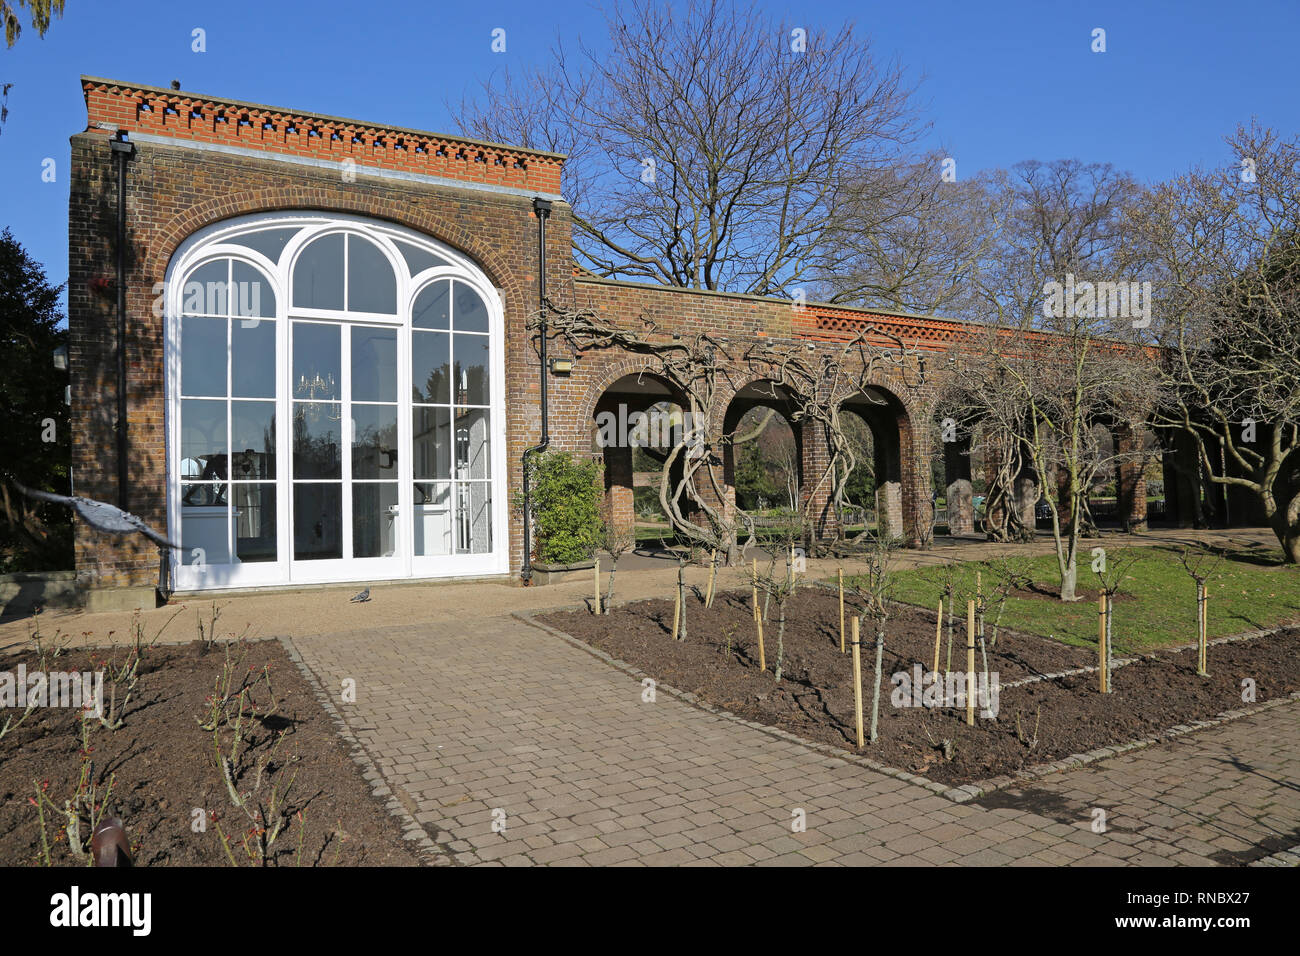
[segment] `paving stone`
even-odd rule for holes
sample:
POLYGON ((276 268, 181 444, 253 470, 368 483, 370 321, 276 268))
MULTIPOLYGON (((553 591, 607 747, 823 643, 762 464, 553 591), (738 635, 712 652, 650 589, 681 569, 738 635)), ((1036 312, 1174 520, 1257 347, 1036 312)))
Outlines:
POLYGON ((1031 794, 1025 806, 1062 807, 1045 815, 1013 806, 990 810, 978 798, 958 804, 925 788, 703 711, 664 693, 652 708, 640 703, 639 681, 560 639, 505 615, 486 598, 482 606, 425 622, 366 631, 293 638, 295 646, 322 686, 335 687, 342 676, 354 677, 371 692, 340 712, 381 772, 368 778, 394 804, 398 787, 415 803, 414 817, 458 863, 486 865, 905 865, 1210 865, 1223 853, 1270 856, 1265 840, 1296 829, 1300 813, 1295 767, 1300 766, 1300 704, 1295 702, 1015 786, 1012 794, 1031 794), (1092 807, 1107 808, 1110 830, 1100 835, 1090 830, 1092 807), (808 832, 792 834, 789 828, 794 807, 807 811, 808 832), (493 808, 507 812, 506 834, 492 833, 493 808))

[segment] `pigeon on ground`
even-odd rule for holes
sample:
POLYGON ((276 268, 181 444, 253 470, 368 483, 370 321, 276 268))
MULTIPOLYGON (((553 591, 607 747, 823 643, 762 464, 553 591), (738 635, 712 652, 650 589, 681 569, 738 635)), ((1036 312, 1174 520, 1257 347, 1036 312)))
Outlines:
POLYGON ((370 589, 368 586, 367 588, 355 595, 350 599, 350 603, 360 603, 370 601, 370 589))
POLYGON ((12 483, 18 491, 29 498, 57 503, 71 507, 88 525, 99 531, 114 534, 139 533, 163 547, 181 550, 182 546, 169 541, 165 536, 152 528, 141 519, 110 504, 79 496, 65 496, 28 488, 11 478, 12 483))

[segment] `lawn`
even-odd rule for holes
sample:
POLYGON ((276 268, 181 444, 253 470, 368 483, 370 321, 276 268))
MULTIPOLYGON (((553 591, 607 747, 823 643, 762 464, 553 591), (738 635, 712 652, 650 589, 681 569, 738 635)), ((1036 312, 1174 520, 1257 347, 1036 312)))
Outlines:
MULTIPOLYGON (((1132 549, 1108 549, 1108 560, 1115 561, 1134 554, 1138 558, 1126 575, 1114 607, 1115 648, 1121 652, 1142 651, 1196 641, 1195 585, 1180 563, 1178 550, 1161 547, 1144 547, 1132 549)), ((1214 638, 1300 620, 1300 568, 1281 565, 1274 553, 1266 551, 1234 552, 1218 565, 1209 583, 1209 637, 1214 638)), ((1001 622, 1003 628, 1047 636, 1078 646, 1096 645, 1098 580, 1091 572, 1091 542, 1080 554, 1078 590, 1084 599, 1067 605, 1049 594, 1017 592, 1008 598, 1001 622)), ((942 592, 943 568, 934 567, 897 573, 896 599, 934 610, 942 592)), ((964 617, 966 601, 974 598, 976 571, 981 571, 986 597, 995 582, 989 565, 979 562, 966 562, 956 565, 955 615, 964 617)), ((1023 560, 1023 570, 1032 577, 1036 587, 1055 594, 1060 590, 1055 555, 1023 560)))

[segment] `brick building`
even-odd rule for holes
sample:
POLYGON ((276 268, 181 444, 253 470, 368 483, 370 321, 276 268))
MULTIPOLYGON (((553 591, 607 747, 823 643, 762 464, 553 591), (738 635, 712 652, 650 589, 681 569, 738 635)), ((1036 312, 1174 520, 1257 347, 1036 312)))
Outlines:
MULTIPOLYGON (((88 127, 71 138, 69 321, 75 492, 121 504, 184 545, 167 568, 176 591, 427 577, 516 575, 523 564, 523 527, 511 499, 520 484, 522 456, 541 436, 540 369, 536 337, 525 325, 538 310, 540 277, 550 300, 622 320, 651 317, 665 333, 833 347, 869 319, 922 351, 945 352, 962 333, 962 322, 818 307, 796 309, 787 301, 639 285, 576 274, 570 254, 571 212, 560 194, 561 155, 107 80, 83 77, 88 127), (125 419, 119 417, 118 321, 124 322, 125 419)), ((904 382, 885 375, 858 409, 874 430, 881 523, 914 544, 929 513, 932 404, 939 382, 904 382)), ((617 405, 641 409, 674 396, 635 355, 605 350, 573 355, 556 341, 551 355, 574 360, 572 375, 548 375, 551 447, 590 453, 596 414, 617 405)), ((79 524, 75 558, 81 584, 104 602, 143 602, 159 580, 159 553, 145 541, 98 537, 79 524)), ((631 451, 606 448, 607 508, 616 521, 631 522, 631 451)), ((761 382, 736 382, 722 401, 728 429, 752 405, 781 403, 761 382)), ((813 434, 797 435, 805 473, 827 460, 826 443, 813 434)), ((950 456, 948 481, 969 480, 969 456, 950 456)), ((1131 507, 1146 509, 1139 474, 1130 479, 1131 507)))

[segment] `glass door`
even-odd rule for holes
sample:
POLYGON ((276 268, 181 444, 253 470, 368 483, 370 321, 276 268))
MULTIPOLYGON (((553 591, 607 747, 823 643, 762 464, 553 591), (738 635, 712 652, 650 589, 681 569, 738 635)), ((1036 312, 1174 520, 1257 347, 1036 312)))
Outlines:
POLYGON ((292 578, 305 581, 399 575, 403 572, 404 554, 399 516, 397 330, 391 327, 297 319, 292 322, 290 393, 292 440, 292 578))
POLYGON ((494 553, 492 466, 492 344, 486 303, 472 287, 457 279, 437 279, 423 288, 414 301, 411 332, 411 464, 414 494, 410 526, 414 569, 417 573, 476 572, 493 570, 498 558, 494 553))

